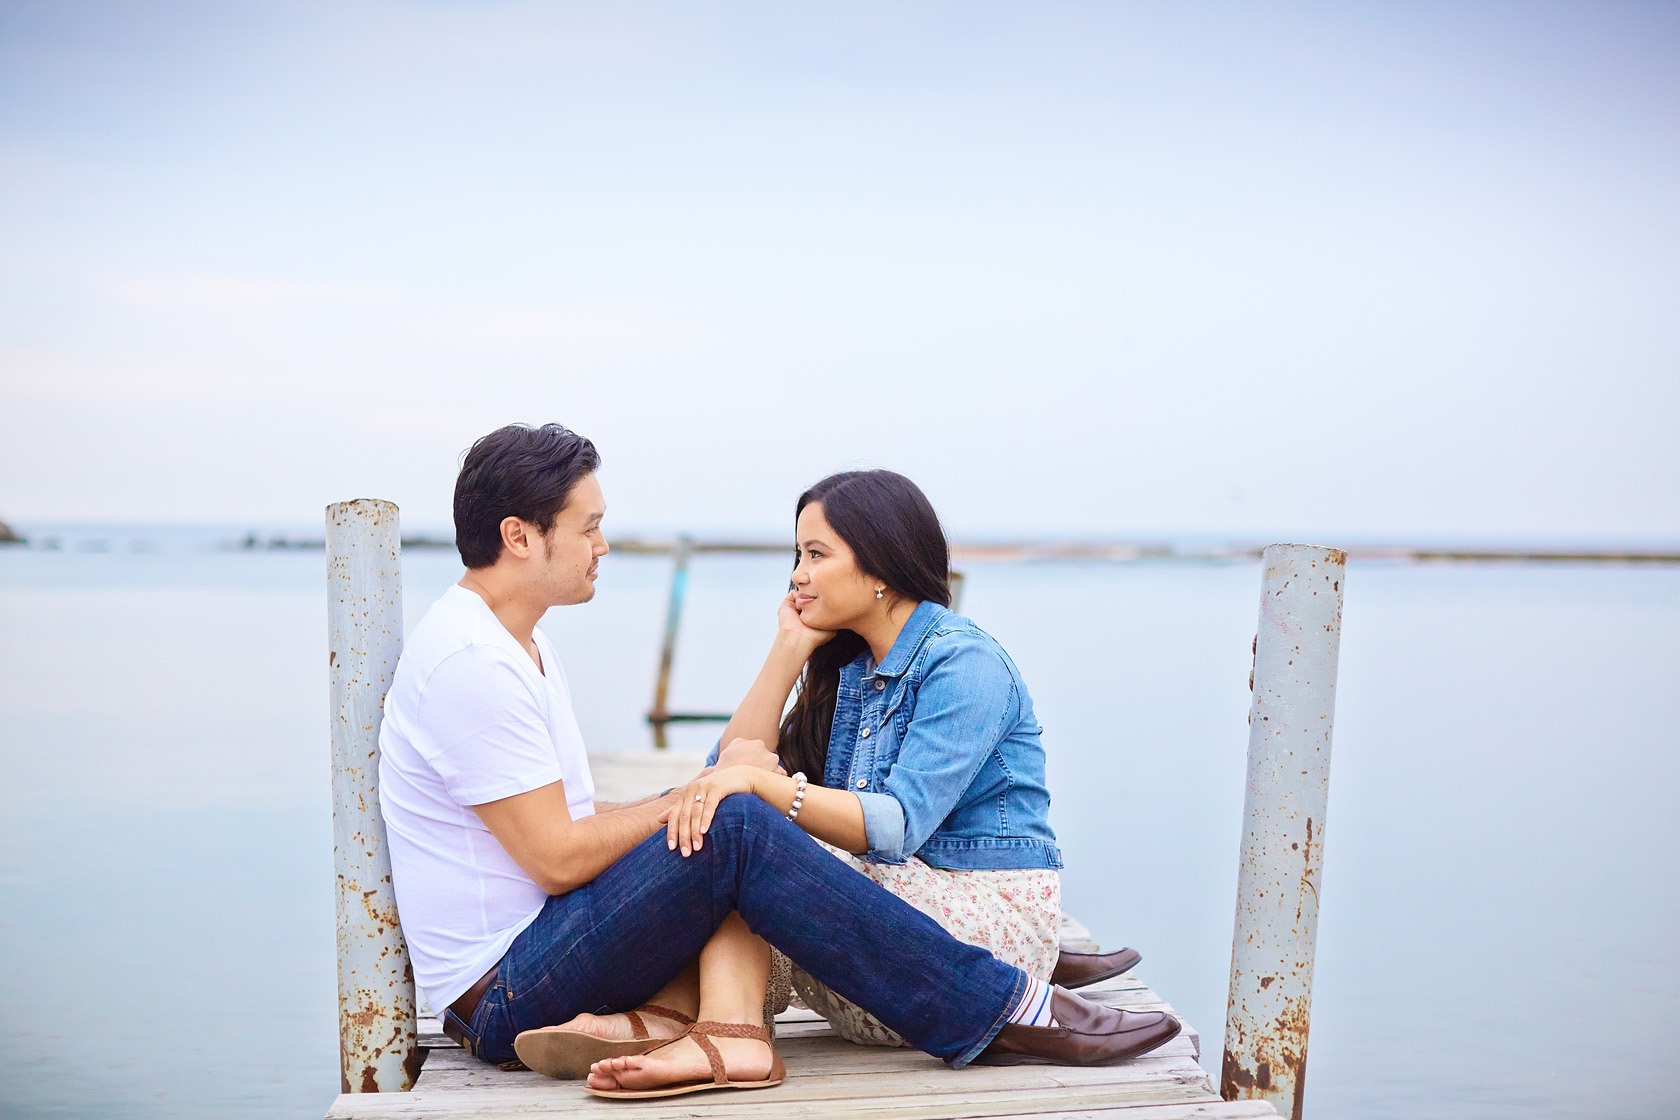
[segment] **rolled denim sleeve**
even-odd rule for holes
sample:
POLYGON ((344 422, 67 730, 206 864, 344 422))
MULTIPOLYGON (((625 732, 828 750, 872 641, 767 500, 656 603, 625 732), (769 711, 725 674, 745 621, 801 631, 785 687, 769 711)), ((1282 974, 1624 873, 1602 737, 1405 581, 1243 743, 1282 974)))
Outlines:
POLYGON ((862 806, 867 843, 871 853, 886 862, 900 863, 904 861, 905 816, 903 808, 897 799, 887 794, 863 791, 853 791, 862 806))
MULTIPOLYGON (((899 751, 883 782, 884 790, 899 806, 902 824, 896 831, 882 821, 882 841, 897 840, 898 844, 877 844, 874 830, 868 831, 872 858, 898 864, 917 851, 953 811, 1016 715, 1020 703, 1014 676, 1000 651, 988 641, 961 640, 930 652, 926 670, 899 751)), ((864 800, 866 827, 871 823, 868 800, 864 800)))

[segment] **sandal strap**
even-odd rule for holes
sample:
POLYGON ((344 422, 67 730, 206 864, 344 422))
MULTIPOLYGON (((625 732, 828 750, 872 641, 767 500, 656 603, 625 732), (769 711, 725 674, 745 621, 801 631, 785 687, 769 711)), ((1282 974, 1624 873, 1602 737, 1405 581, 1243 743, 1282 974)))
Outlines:
POLYGON ((689 1036, 702 1050, 708 1061, 713 1081, 718 1084, 726 1084, 728 1080, 726 1068, 719 1051, 706 1034, 696 1034, 691 1030, 689 1036))
POLYGON ((639 1008, 625 1013, 631 1025, 635 1040, 647 1040, 650 1036, 641 1013, 645 1013, 673 1021, 681 1025, 692 1025, 694 1020, 681 1012, 658 1005, 646 1004, 639 1008))
POLYGON ((761 1026, 713 1021, 701 1021, 693 1025, 690 1034, 754 1039, 768 1043, 772 1041, 769 1030, 761 1026))
POLYGON ((721 1055, 708 1036, 734 1037, 756 1039, 767 1043, 771 1041, 769 1032, 763 1027, 714 1021, 699 1021, 690 1028, 689 1035, 704 1052, 708 1060, 714 1083, 727 1085, 729 1081, 721 1055))
POLYGON ((644 1004, 638 1010, 645 1013, 670 1020, 682 1025, 693 1025, 695 1020, 682 1012, 658 1005, 644 1004))

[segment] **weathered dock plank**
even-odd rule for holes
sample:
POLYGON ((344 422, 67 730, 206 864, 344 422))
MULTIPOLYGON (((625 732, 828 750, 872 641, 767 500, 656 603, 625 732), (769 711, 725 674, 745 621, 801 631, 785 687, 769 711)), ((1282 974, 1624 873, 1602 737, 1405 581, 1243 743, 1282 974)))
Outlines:
MULTIPOLYGON (((622 1117, 628 1109, 653 1120, 679 1120, 707 1116, 741 1117, 745 1120, 807 1120, 843 1116, 862 1116, 880 1120, 1074 1120, 1081 1117, 1090 1120, 1249 1120, 1278 1117, 1269 1104, 1257 1101, 1222 1102, 1216 1098, 1142 1101, 1111 1101, 1038 1112, 1044 1094, 1028 1090, 1009 1099, 960 1095, 890 1099, 842 1099, 814 1102, 762 1098, 786 1089, 763 1090, 750 1102, 745 1094, 708 1093, 667 1102, 614 1103, 587 1096, 581 1089, 540 1109, 513 1096, 484 1094, 438 1110, 407 1101, 397 1108, 354 1114, 415 1120, 475 1120, 512 1116, 563 1116, 589 1120, 622 1117)), ((327 1120, 341 1120, 335 1110, 327 1120)), ((383 1095, 413 1098, 417 1094, 383 1095)))
MULTIPOLYGON (((1228 1103, 1216 1100, 1159 1106, 1130 1106, 1072 1111, 1040 1112, 1018 1115, 1029 1116, 1034 1120, 1189 1120, 1193 1118, 1207 1118, 1211 1120, 1255 1120, 1262 1117, 1275 1120, 1278 1114, 1270 1105, 1263 1102, 1243 1101, 1228 1103)), ((994 1120, 1011 1120, 1011 1118, 994 1118, 994 1120)))
MULTIPOLYGON (((1082 996, 1108 1006, 1133 1010, 1158 1010, 1171 1012, 1173 1008, 1140 980, 1127 973, 1081 990, 1082 996)), ((810 1034, 829 1032, 829 1027, 819 1015, 806 1009, 791 1007, 777 1018, 777 1044, 810 1034)), ((435 1018, 422 1018, 419 1022, 420 1045, 435 1050, 456 1048, 456 1044, 441 1032, 441 1028, 435 1018)), ((1194 1056, 1200 1058, 1200 1037, 1191 1025, 1185 1024, 1183 1034, 1175 1042, 1188 1040, 1194 1056)), ((423 1071, 422 1080, 428 1075, 423 1071)))
MULTIPOLYGON (((908 1073, 943 1068, 936 1060, 915 1050, 858 1047, 826 1033, 788 1040, 778 1039, 777 1050, 789 1067, 791 1077, 824 1077, 869 1076, 884 1073, 908 1073)), ((512 1087, 545 1083, 543 1076, 528 1072, 507 1073, 472 1058, 459 1049, 433 1051, 428 1057, 423 1078, 416 1084, 415 1091, 442 1091, 467 1088, 512 1087)), ((1190 1043, 1181 1037, 1140 1061, 1195 1060, 1190 1043)))
MULTIPOLYGON (((1086 1068, 1050 1067, 975 1067, 956 1073, 930 1060, 924 1069, 861 1076, 793 1075, 781 1086, 769 1090, 639 1102, 634 1107, 639 1117, 675 1120, 703 1110, 732 1116, 765 1118, 865 1115, 895 1120, 1029 1115, 1044 1110, 1112 1109, 1124 1105, 1196 1103, 1213 1099, 1205 1073, 1186 1060, 1144 1058, 1121 1066, 1086 1068)), ((625 1103, 591 1097, 579 1083, 545 1080, 539 1085, 342 1096, 328 1115, 329 1120, 359 1120, 364 1117, 449 1118, 492 1116, 563 1116, 585 1120, 624 1116, 625 1103)))

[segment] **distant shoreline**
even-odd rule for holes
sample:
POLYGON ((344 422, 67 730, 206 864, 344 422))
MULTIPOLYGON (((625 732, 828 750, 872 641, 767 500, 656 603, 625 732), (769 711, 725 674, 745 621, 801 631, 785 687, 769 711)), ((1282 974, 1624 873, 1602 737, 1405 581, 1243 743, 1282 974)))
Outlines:
MULTIPOLYGON (((226 526, 179 526, 99 524, 42 524, 21 533, 0 521, 0 545, 27 552, 178 554, 182 552, 303 552, 324 550, 324 538, 306 533, 270 532, 226 526)), ((1251 563, 1259 560, 1266 542, 1155 539, 1041 538, 1003 539, 954 539, 951 554, 956 564, 1013 563, 1251 563)), ((1418 543, 1351 542, 1340 544, 1320 540, 1328 547, 1341 547, 1350 561, 1422 564, 1577 564, 1680 565, 1680 543, 1647 544, 1607 543, 1601 545, 1540 543, 1530 545, 1440 542, 1418 543)), ((660 534, 610 537, 612 550, 629 555, 674 556, 681 550, 693 555, 787 555, 790 547, 785 541, 746 535, 719 536, 660 534)), ((419 551, 453 551, 455 542, 449 537, 418 533, 402 538, 403 548, 419 551)))

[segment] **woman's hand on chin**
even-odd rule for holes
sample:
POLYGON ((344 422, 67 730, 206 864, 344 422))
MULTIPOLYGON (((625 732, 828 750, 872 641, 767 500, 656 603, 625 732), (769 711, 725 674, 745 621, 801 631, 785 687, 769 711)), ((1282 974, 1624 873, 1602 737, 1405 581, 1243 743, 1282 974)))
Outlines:
POLYGON ((721 801, 734 794, 757 794, 757 781, 770 773, 755 766, 736 765, 717 768, 676 791, 677 802, 661 814, 660 821, 667 824, 668 850, 679 850, 686 857, 703 846, 703 838, 721 801))
POLYGON ((797 591, 790 591, 783 599, 778 609, 778 636, 785 636, 800 643, 808 654, 832 638, 836 632, 831 630, 820 630, 806 625, 796 607, 797 591))

